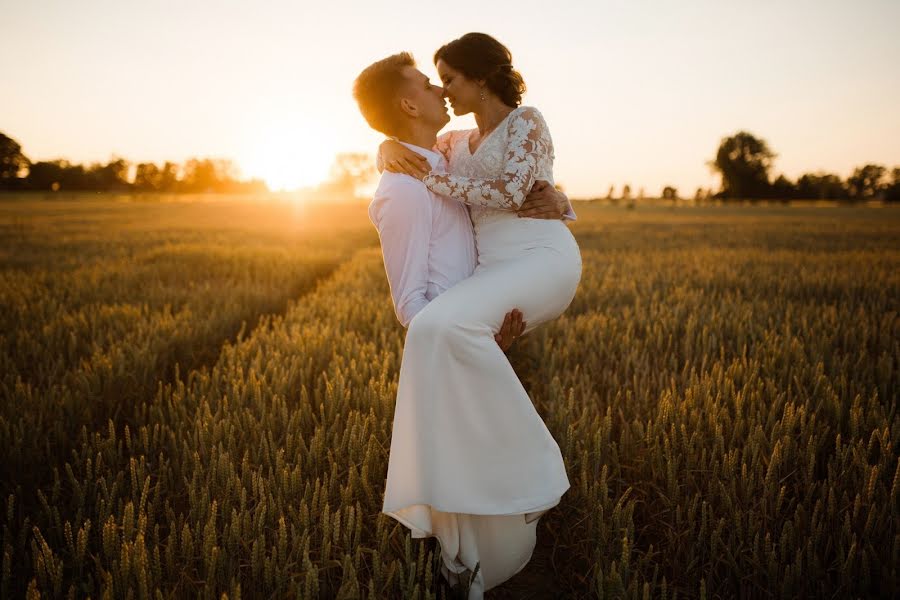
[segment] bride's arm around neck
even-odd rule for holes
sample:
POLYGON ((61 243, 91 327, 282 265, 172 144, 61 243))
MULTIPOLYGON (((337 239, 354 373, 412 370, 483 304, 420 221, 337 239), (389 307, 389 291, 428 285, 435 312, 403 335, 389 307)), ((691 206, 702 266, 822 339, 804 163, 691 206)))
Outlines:
POLYGON ((541 167, 552 166, 553 156, 553 143, 546 122, 538 109, 530 106, 522 106, 512 112, 505 126, 508 134, 506 146, 503 150, 503 166, 500 175, 493 179, 484 179, 433 173, 426 176, 423 181, 435 193, 450 196, 471 205, 507 210, 518 210, 531 188, 541 167))

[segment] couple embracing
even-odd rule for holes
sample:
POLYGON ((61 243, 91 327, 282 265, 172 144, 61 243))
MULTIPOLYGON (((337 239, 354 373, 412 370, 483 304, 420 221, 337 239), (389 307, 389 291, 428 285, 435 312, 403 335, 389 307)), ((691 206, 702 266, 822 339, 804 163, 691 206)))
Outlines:
POLYGON ((525 86, 506 47, 487 34, 470 33, 441 47, 433 56, 442 85, 430 82, 407 53, 390 56, 367 67, 354 82, 354 96, 367 123, 389 137, 379 148, 378 163, 384 169, 368 214, 378 230, 395 312, 407 331, 399 377, 384 501, 382 511, 410 529, 413 538, 436 537, 441 545, 442 573, 451 585, 470 580, 469 599, 474 600, 523 569, 533 554, 539 517, 557 504, 570 485, 559 449, 504 354, 514 337, 559 316, 573 300, 583 267, 578 246, 564 221, 576 218, 566 197, 553 186, 554 148, 547 125, 537 108, 520 105, 525 86), (449 121, 445 97, 456 115, 474 113, 478 128, 437 134, 449 121))

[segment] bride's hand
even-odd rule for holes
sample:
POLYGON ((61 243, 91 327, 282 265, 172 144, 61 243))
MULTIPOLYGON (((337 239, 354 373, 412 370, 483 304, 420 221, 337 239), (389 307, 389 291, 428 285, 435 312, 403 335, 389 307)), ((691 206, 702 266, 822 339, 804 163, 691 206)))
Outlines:
POLYGON ((431 168, 428 160, 423 156, 394 140, 385 140, 380 146, 380 152, 382 163, 385 169, 392 172, 406 174, 414 177, 420 180, 430 173, 431 168))

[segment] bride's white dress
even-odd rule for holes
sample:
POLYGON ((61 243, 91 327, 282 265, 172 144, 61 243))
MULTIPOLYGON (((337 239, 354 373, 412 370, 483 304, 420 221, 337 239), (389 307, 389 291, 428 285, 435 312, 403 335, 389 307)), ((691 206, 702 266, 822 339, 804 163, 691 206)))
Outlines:
POLYGON ((518 107, 486 137, 472 154, 469 149, 469 131, 455 131, 440 137, 437 148, 448 158, 449 174, 429 174, 424 183, 433 191, 469 203, 479 259, 474 274, 433 299, 410 323, 403 352, 392 435, 383 512, 409 527, 414 538, 436 536, 441 544, 444 575, 452 585, 481 565, 468 597, 472 600, 521 571, 533 555, 538 517, 557 504, 570 485, 560 451, 494 337, 509 309, 520 308, 528 330, 561 314, 570 304, 581 276, 581 257, 576 241, 562 221, 519 218, 513 211, 521 204, 536 179, 552 181, 553 145, 542 115, 532 107, 518 107))

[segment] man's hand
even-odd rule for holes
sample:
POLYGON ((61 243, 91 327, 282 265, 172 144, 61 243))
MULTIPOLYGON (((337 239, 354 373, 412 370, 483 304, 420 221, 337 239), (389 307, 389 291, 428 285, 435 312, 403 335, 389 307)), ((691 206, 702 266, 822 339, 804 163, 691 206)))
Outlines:
POLYGON ((505 315, 504 321, 499 331, 495 336, 495 340, 503 352, 506 352, 511 346, 514 340, 522 335, 527 324, 522 320, 522 314, 518 309, 514 309, 505 315))
POLYGON ((537 180, 521 206, 517 211, 517 216, 544 219, 558 220, 568 211, 568 197, 545 180, 537 180))

